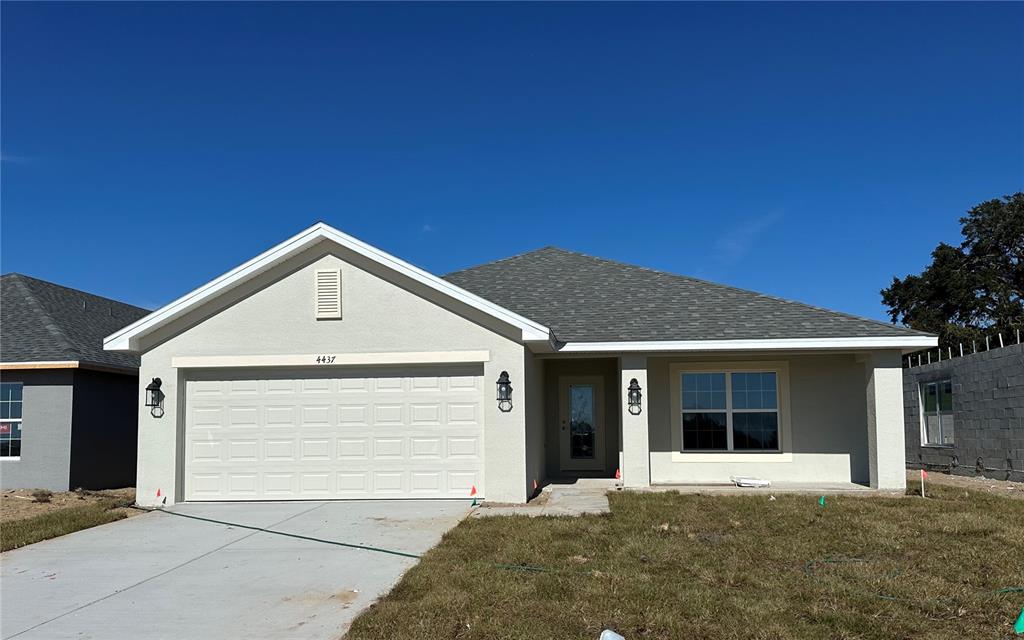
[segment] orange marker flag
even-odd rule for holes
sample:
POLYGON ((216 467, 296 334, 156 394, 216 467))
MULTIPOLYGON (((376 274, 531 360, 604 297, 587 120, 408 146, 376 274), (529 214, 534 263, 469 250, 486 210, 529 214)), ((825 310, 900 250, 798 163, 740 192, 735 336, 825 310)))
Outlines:
POLYGON ((477 495, 477 490, 475 486, 476 485, 472 485, 469 496, 473 496, 477 495))
POLYGON ((621 480, 622 477, 620 469, 616 469, 615 476, 614 476, 616 480, 621 480))
POLYGON ((158 487, 158 489, 156 493, 156 497, 161 497, 161 491, 158 487))

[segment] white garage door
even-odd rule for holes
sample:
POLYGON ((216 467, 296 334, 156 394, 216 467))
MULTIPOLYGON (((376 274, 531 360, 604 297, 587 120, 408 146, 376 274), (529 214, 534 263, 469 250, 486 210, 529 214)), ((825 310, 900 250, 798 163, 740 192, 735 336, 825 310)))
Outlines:
POLYGON ((206 372, 186 381, 185 473, 184 486, 186 500, 305 500, 357 498, 468 498, 474 485, 482 496, 483 419, 481 367, 461 368, 345 371, 340 369, 253 374, 249 372, 206 372))

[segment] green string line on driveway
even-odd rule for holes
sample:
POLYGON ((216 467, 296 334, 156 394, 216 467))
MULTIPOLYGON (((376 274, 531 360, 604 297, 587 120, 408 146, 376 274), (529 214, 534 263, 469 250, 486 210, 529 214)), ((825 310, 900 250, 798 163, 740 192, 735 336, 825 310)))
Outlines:
POLYGON ((364 545, 343 542, 284 532, 258 527, 208 518, 161 509, 154 509, 132 506, 131 508, 147 512, 156 512, 201 521, 260 532, 287 537, 355 549, 375 552, 416 559, 420 559, 421 555, 394 550, 364 545))

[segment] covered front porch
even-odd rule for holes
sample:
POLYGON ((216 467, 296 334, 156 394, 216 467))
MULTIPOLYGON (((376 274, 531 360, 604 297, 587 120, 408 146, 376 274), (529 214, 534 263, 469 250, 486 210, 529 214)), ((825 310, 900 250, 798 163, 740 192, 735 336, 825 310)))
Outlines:
POLYGON ((690 352, 549 354, 536 356, 536 382, 530 389, 542 394, 539 410, 530 416, 542 423, 529 425, 535 441, 529 449, 535 494, 542 485, 592 478, 619 479, 625 488, 668 486, 712 488, 731 485, 731 478, 743 476, 767 479, 777 487, 813 490, 902 489, 905 485, 901 355, 898 350, 823 352, 690 352), (629 406, 628 389, 634 379, 641 390, 639 405, 629 406))

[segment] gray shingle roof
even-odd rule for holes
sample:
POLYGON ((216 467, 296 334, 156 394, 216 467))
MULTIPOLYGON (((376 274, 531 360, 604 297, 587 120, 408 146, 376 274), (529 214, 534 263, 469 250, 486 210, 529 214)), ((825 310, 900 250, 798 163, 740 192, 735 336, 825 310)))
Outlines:
POLYGON ((445 275, 446 280, 473 293, 551 328, 559 342, 640 341, 914 336, 927 334, 884 323, 702 280, 626 264, 551 247, 545 248, 445 275))
POLYGON ((103 350, 103 338, 150 313, 148 310, 19 274, 13 273, 0 276, 0 362, 64 361, 70 360, 117 367, 138 368, 139 356, 103 350))

